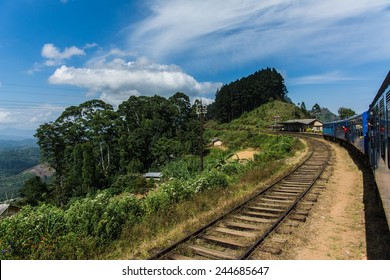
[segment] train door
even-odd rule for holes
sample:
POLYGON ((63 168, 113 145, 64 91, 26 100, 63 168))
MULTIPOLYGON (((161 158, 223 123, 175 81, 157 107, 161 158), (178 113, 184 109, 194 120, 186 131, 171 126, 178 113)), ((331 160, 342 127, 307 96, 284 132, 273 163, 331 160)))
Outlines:
POLYGON ((370 139, 369 134, 369 112, 367 111, 362 114, 362 135, 364 143, 364 154, 368 156, 369 158, 369 143, 370 139))
POLYGON ((385 130, 386 123, 385 114, 384 98, 381 98, 379 104, 379 139, 380 151, 380 155, 384 162, 385 160, 386 162, 386 145, 385 130))
POLYGON ((386 125, 387 129, 387 162, 389 170, 390 168, 390 90, 386 95, 386 99, 387 117, 386 125))
POLYGON ((378 129, 379 124, 378 115, 378 105, 375 105, 374 107, 370 109, 369 126, 369 153, 370 163, 373 169, 377 169, 378 156, 379 152, 378 129))

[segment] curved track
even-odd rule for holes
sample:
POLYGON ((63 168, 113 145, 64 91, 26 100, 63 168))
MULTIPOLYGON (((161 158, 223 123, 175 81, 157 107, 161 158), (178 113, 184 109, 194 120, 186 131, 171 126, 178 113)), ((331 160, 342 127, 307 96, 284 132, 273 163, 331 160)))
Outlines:
POLYGON ((295 226, 301 221, 305 221, 309 209, 314 198, 307 195, 327 166, 330 158, 330 152, 326 144, 318 140, 308 139, 311 148, 309 154, 301 164, 290 173, 225 214, 155 255, 152 259, 226 259, 230 260, 241 259, 248 259, 256 248, 260 248, 265 251, 277 253, 279 247, 265 244, 271 244, 284 243, 286 239, 274 237, 271 233, 276 232, 283 234, 292 231, 288 228, 295 226))

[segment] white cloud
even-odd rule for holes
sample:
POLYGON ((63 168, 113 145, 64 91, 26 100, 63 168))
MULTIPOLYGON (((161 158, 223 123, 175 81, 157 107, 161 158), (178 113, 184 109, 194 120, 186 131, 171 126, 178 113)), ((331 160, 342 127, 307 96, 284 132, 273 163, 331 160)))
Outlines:
POLYGON ((21 129, 35 129, 41 124, 55 120, 66 108, 63 106, 57 106, 49 104, 43 104, 35 106, 34 105, 28 106, 22 106, 19 108, 0 108, 0 127, 10 126, 21 129))
POLYGON ((53 66, 61 64, 66 60, 69 59, 74 56, 82 56, 86 54, 83 50, 73 46, 65 48, 62 52, 56 47, 52 44, 46 44, 42 47, 41 56, 48 59, 45 63, 46 66, 53 66))
POLYGON ((300 85, 321 84, 328 84, 332 83, 333 84, 338 82, 349 81, 359 81, 364 80, 360 77, 356 77, 348 76, 338 71, 331 71, 333 72, 322 73, 324 74, 313 75, 309 75, 296 78, 292 78, 288 79, 288 83, 291 85, 300 85))
POLYGON ((94 92, 100 94, 102 99, 115 105, 117 105, 131 95, 153 95, 170 96, 179 90, 191 96, 198 96, 202 94, 207 94, 214 93, 223 84, 210 82, 198 82, 191 76, 182 71, 177 65, 163 65, 154 63, 143 57, 137 59, 132 61, 127 61, 122 58, 116 57, 109 60, 104 56, 100 59, 95 59, 82 68, 70 67, 64 65, 57 69, 49 78, 49 82, 53 84, 63 84, 72 85, 89 89, 90 92, 94 92))
POLYGON ((38 113, 37 110, 34 115, 28 121, 29 124, 42 124, 49 121, 53 120, 56 110, 58 112, 64 110, 64 108, 58 108, 48 105, 43 105, 41 111, 40 109, 38 113))
POLYGON ((45 67, 51 67, 58 66, 63 64, 75 56, 85 56, 86 54, 85 50, 99 46, 95 43, 91 43, 85 44, 84 48, 80 48, 73 46, 67 47, 62 51, 52 43, 44 44, 41 50, 41 56, 47 60, 42 63, 35 62, 33 67, 26 72, 29 74, 33 74, 36 72, 40 71, 45 67))
POLYGON ((45 44, 42 48, 41 55, 46 58, 59 60, 63 59, 67 59, 73 56, 78 55, 85 55, 85 51, 74 46, 68 47, 62 52, 56 47, 52 44, 45 44))
POLYGON ((139 52, 154 59, 174 59, 178 57, 186 57, 188 64, 202 62, 203 66, 211 63, 234 66, 238 62, 246 62, 275 55, 287 54, 292 57, 299 55, 313 56, 318 55, 336 61, 345 56, 349 59, 354 56, 356 60, 368 59, 390 57, 390 41, 382 39, 390 36, 390 30, 383 27, 390 24, 390 15, 386 9, 390 4, 388 0, 340 0, 317 1, 305 0, 301 1, 285 0, 242 0, 238 6, 236 0, 214 0, 204 1, 168 0, 166 1, 148 1, 151 15, 143 21, 128 28, 128 39, 129 47, 134 48, 139 52), (383 41, 380 47, 374 42, 383 41), (372 53, 372 48, 380 50, 372 53), (361 53, 357 58, 356 53, 361 53))
POLYGON ((4 124, 12 122, 11 121, 11 117, 10 119, 11 114, 10 112, 3 109, 0 109, 0 124, 4 124))

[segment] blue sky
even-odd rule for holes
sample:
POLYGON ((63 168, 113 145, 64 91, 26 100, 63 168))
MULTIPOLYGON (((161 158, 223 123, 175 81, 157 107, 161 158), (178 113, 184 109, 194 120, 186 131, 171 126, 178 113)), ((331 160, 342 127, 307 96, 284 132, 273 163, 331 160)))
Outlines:
POLYGON ((54 121, 65 108, 97 97, 116 106, 131 95, 161 95, 167 97, 178 91, 184 92, 194 99, 199 97, 213 99, 217 88, 266 67, 274 67, 283 75, 289 96, 295 104, 304 101, 308 110, 316 103, 337 113, 339 107, 348 107, 358 112, 366 110, 390 68, 390 1, 376 0, 329 0, 325 1, 305 0, 210 0, 204 1, 182 0, 151 0, 145 1, 105 0, 0 0, 0 128, 10 127, 24 129, 35 129, 44 122, 54 121))

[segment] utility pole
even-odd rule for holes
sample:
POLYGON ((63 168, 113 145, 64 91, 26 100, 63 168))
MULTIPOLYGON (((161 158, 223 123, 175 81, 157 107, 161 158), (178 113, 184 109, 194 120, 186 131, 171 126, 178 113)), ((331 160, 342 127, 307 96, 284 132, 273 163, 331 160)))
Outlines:
POLYGON ((200 103, 199 102, 196 106, 196 114, 199 116, 200 120, 200 155, 201 163, 200 167, 202 172, 204 169, 204 158, 203 160, 204 154, 204 144, 203 135, 204 117, 207 112, 207 107, 205 104, 204 106, 201 98, 200 103))
POLYGON ((274 116, 274 128, 276 132, 278 129, 278 124, 280 120, 281 117, 279 115, 275 115, 277 116, 274 116))

